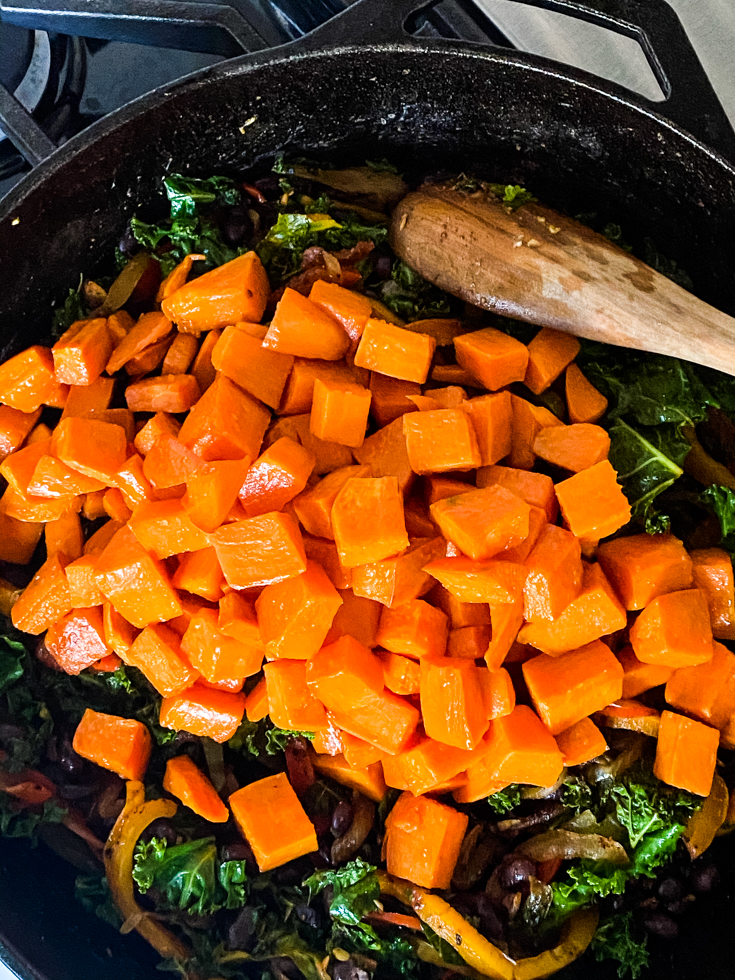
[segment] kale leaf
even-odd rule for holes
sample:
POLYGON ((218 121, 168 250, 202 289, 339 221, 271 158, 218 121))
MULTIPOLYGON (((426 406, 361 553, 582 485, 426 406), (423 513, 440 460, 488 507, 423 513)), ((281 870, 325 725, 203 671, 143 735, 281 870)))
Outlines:
POLYGON ((630 974, 631 980, 636 980, 647 967, 649 960, 646 936, 639 940, 634 937, 634 925, 632 913, 627 912, 615 915, 600 925, 592 941, 591 949, 597 961, 613 960, 618 962, 617 973, 621 980, 630 974))
POLYGON ((704 490, 701 495, 701 500, 715 515, 719 521, 722 538, 722 545, 731 552, 735 552, 735 492, 728 487, 714 484, 704 490))
POLYGON ((70 288, 67 296, 63 302, 55 308, 52 323, 52 337, 58 338, 75 322, 88 316, 89 312, 82 293, 82 277, 76 289, 70 288))
POLYGON ((328 886, 332 886, 333 894, 329 908, 331 917, 344 925, 357 926, 366 914, 377 909, 380 889, 376 868, 358 857, 340 868, 315 872, 303 883, 309 889, 310 901, 328 886))
POLYGON ((119 931, 122 924, 120 917, 111 895, 107 878, 101 871, 99 875, 89 874, 79 874, 75 881, 75 897, 87 911, 92 913, 119 931))
POLYGON ((635 428, 619 417, 609 429, 611 441, 609 459, 617 474, 632 509, 632 515, 646 520, 651 514, 655 499, 683 474, 682 463, 690 449, 690 445, 682 434, 678 426, 672 425, 635 428))
POLYGON ((133 874, 134 880, 143 895, 151 888, 160 891, 168 907, 202 915, 210 914, 222 908, 232 909, 241 907, 245 903, 247 878, 244 861, 219 861, 214 837, 210 837, 172 846, 167 845, 167 840, 153 837, 149 842, 139 841, 136 847, 133 874))
POLYGON ((266 738, 265 751, 268 755, 274 755, 279 752, 284 751, 289 741, 295 738, 305 738, 308 740, 313 740, 315 736, 314 732, 281 729, 277 728, 268 728, 265 734, 266 738))
POLYGON ((188 254, 195 253, 205 254, 207 262, 200 264, 199 271, 205 271, 230 261, 245 251, 245 247, 237 249, 227 245, 216 222, 210 214, 215 206, 233 205, 241 201, 242 195, 235 182, 226 177, 216 176, 202 180, 171 173, 163 182, 170 206, 170 217, 156 224, 150 224, 137 217, 131 218, 131 230, 135 239, 146 248, 156 252, 165 276, 188 254), (157 250, 164 244, 166 249, 157 250))
POLYGON ((644 838, 661 830, 674 823, 686 823, 687 819, 702 803, 683 790, 668 791, 658 780, 651 779, 639 782, 633 776, 616 784, 610 789, 609 798, 614 802, 616 818, 627 831, 631 847, 636 848, 644 838))
POLYGON ((300 270, 304 251, 309 247, 318 246, 330 251, 353 248, 359 241, 371 241, 377 245, 382 243, 387 238, 387 228, 380 225, 366 225, 353 211, 346 211, 339 222, 327 212, 332 206, 328 198, 322 197, 318 203, 323 210, 309 213, 283 212, 256 247, 256 251, 268 273, 271 284, 275 286, 283 283, 300 270))
POLYGON ((24 673, 27 654, 25 647, 22 643, 7 636, 0 636, 0 694, 22 677, 24 673))
POLYGON ((514 809, 521 802, 521 791, 518 785, 513 784, 500 791, 494 793, 487 797, 487 802, 496 814, 501 815, 508 813, 514 809))
POLYGON ((251 722, 245 718, 228 744, 228 748, 237 752, 243 752, 255 756, 267 755, 272 756, 284 751, 289 741, 294 738, 305 738, 309 740, 313 740, 315 732, 280 729, 273 727, 267 719, 257 722, 251 722))
POLYGON ((374 290, 380 300, 393 312, 408 322, 422 319, 446 317, 451 314, 453 305, 451 296, 426 280, 401 260, 396 260, 392 267, 390 278, 380 283, 374 290))
POLYGON ((567 777, 562 785, 560 802, 566 807, 574 810, 578 813, 589 808, 592 803, 592 790, 586 781, 580 778, 571 777, 567 777))
POLYGON ((374 976, 375 980, 394 980, 398 977, 413 977, 417 975, 419 964, 414 947, 404 938, 397 934, 380 936, 370 927, 363 924, 358 928, 346 926, 336 922, 328 945, 330 949, 340 948, 348 952, 366 955, 379 961, 374 976))
POLYGON ((515 210, 525 204, 537 201, 537 198, 526 189, 519 185, 492 183, 488 185, 493 194, 501 198, 502 203, 508 206, 511 210, 515 210))

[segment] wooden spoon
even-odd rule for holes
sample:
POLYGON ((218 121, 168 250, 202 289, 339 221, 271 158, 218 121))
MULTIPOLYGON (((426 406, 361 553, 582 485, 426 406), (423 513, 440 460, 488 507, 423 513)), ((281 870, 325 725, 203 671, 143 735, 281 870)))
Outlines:
POLYGON ((735 319, 702 301, 589 228, 538 203, 527 203, 513 211, 488 189, 464 191, 445 184, 427 184, 406 196, 393 211, 389 238, 396 254, 431 283, 477 306, 505 315, 607 343, 678 357, 735 375, 735 319))

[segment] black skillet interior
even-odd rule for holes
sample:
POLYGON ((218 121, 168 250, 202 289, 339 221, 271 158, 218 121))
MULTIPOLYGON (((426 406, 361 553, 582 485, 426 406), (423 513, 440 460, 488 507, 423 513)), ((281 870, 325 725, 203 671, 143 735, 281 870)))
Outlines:
MULTIPOLYGON (((48 329, 50 303, 62 297, 81 271, 93 269, 108 256, 131 214, 155 207, 162 175, 173 170, 201 176, 266 166, 277 151, 298 152, 336 162, 388 158, 414 176, 443 169, 525 183, 543 200, 573 214, 594 210, 618 221, 634 244, 648 234, 690 273, 700 296, 735 314, 732 231, 735 215, 734 172, 724 160, 618 88, 529 56, 439 42, 380 42, 351 46, 321 32, 316 51, 308 44, 224 63, 131 105, 86 131, 30 175, 0 208, 0 358, 32 342, 48 329)), ((136 936, 120 937, 104 924, 86 915, 71 897, 74 872, 42 846, 29 853, 25 841, 0 843, 0 938, 6 958, 25 980, 74 980, 152 977, 154 958, 136 936)), ((735 874, 735 846, 719 843, 724 884, 715 897, 699 901, 684 923, 682 942, 656 951, 650 976, 684 980, 732 978, 735 947, 731 924, 735 906, 729 883, 735 874)), ((593 7, 607 13, 644 7, 642 0, 594 0, 593 7)), ((407 13, 419 4, 396 0, 395 9, 407 13)), ((591 964, 582 975, 606 976, 605 970, 591 964)), ((373 26, 381 20, 380 4, 373 0, 373 26)))

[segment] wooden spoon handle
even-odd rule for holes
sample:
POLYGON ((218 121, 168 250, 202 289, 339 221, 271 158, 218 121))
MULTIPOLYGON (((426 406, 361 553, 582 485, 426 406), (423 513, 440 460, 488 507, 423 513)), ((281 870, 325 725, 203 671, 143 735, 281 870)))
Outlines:
POLYGON ((391 245, 398 256, 433 284, 475 305, 511 317, 607 343, 679 357, 735 375, 735 319, 710 306, 589 228, 538 203, 528 203, 513 211, 488 190, 464 191, 444 184, 428 184, 404 197, 393 213, 390 232, 391 245))

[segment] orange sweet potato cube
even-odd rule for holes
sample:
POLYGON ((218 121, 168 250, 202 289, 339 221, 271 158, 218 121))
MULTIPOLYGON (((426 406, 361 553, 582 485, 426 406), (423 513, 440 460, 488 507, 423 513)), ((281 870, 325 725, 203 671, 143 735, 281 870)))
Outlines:
POLYGON ((416 405, 410 400, 410 396, 421 396, 421 388, 418 383, 391 378, 373 371, 370 377, 370 390, 372 395, 371 408, 371 414, 380 427, 384 427, 408 413, 417 411, 416 405))
POLYGON ((358 462, 370 467, 371 475, 377 477, 394 476, 398 481, 399 488, 405 496, 416 478, 409 459, 402 419, 399 417, 365 439, 361 447, 355 448, 354 455, 358 462))
POLYGON ((6 514, 0 504, 0 560, 16 564, 28 564, 31 560, 44 531, 44 524, 40 522, 31 522, 19 520, 6 514))
POLYGON ((142 456, 146 456, 155 445, 162 439, 166 437, 177 438, 180 431, 181 425, 175 418, 164 412, 158 412, 146 422, 136 435, 134 441, 135 447, 142 456))
POLYGON ((490 721, 488 731, 482 743, 486 749, 479 759, 468 768, 464 785, 454 791, 454 798, 461 803, 474 802, 513 783, 520 783, 541 786, 552 786, 562 773, 563 767, 562 755, 553 737, 532 709, 525 705, 518 705, 510 714, 490 721))
POLYGON ((529 359, 524 381, 527 387, 537 395, 547 389, 575 358, 579 352, 581 346, 579 340, 570 334, 547 327, 543 327, 528 344, 529 359))
POLYGON ((426 381, 436 345, 436 339, 426 334, 413 332, 382 320, 370 318, 365 326, 354 360, 355 365, 396 379, 415 382, 422 384, 426 381))
POLYGON ((218 610, 204 606, 192 616, 181 641, 181 650, 193 667, 210 683, 217 683, 230 678, 244 678, 256 674, 262 666, 263 656, 260 646, 243 642, 219 630, 218 610))
POLYGON ((316 731, 327 727, 327 714, 323 706, 311 693, 306 682, 306 662, 302 660, 278 660, 265 664, 263 670, 265 678, 268 703, 268 712, 274 725, 282 729, 300 731, 316 731))
POLYGON ((467 815, 428 797, 416 797, 407 792, 400 797, 391 811, 386 822, 385 852, 388 873, 428 888, 449 888, 453 872, 457 862, 469 819, 467 815))
POLYGON ((280 415, 297 415, 311 412, 314 384, 317 378, 330 381, 351 383, 357 380, 354 370, 343 361, 331 361, 294 357, 292 368, 286 383, 278 410, 280 415))
POLYGON ((176 632, 169 626, 161 624, 154 624, 145 627, 122 656, 126 663, 139 669, 158 692, 166 698, 179 694, 195 682, 198 674, 182 655, 180 640, 176 632))
POLYGON ((598 639, 579 649, 554 658, 543 654, 523 663, 523 674, 535 707, 541 719, 553 735, 559 734, 581 719, 605 707, 622 696, 623 668, 610 649, 598 639))
POLYGON ((513 382, 524 380, 529 360, 528 348, 518 340, 495 328, 483 328, 485 329, 463 334, 453 340, 458 364, 480 381, 485 388, 495 391, 513 382))
POLYGON ((265 348, 262 343, 267 327, 251 329, 255 325, 239 323, 225 328, 212 351, 212 363, 215 368, 250 394, 274 409, 278 408, 286 382, 293 365, 293 356, 265 348))
POLYGON ((600 730, 590 718, 584 718, 559 734, 556 738, 557 744, 563 756, 565 766, 570 767, 584 764, 602 755, 607 749, 606 739, 600 730))
POLYGON ((446 544, 441 535, 429 538, 418 538, 413 540, 407 550, 396 556, 352 568, 352 589, 355 595, 376 601, 391 608, 413 599, 417 599, 431 588, 432 582, 431 576, 423 569, 427 563, 444 555, 446 544))
POLYGON ((487 488, 474 490, 441 500, 430 506, 431 515, 441 529, 447 539, 457 546, 461 552, 476 561, 486 560, 510 548, 514 548, 521 544, 529 534, 530 506, 514 493, 499 486, 492 486, 487 488))
POLYGON ((479 670, 470 660, 442 657, 424 657, 421 661, 421 706, 424 728, 427 735, 443 743, 467 750, 474 749, 487 730, 489 717, 479 670))
POLYGON ((120 426, 90 418, 69 417, 61 421, 54 432, 52 443, 52 451, 61 461, 86 476, 99 480, 106 485, 112 485, 117 470, 125 463, 127 452, 127 440, 125 430, 120 426))
POLYGON ((201 597, 210 601, 215 602, 222 597, 225 584, 224 576, 213 547, 208 547, 197 551, 185 553, 178 557, 178 565, 173 577, 173 584, 176 589, 185 591, 201 597))
POLYGON ((405 528, 402 497, 395 477, 378 478, 350 478, 339 492, 333 504, 331 517, 334 536, 341 562, 348 568, 387 558, 408 548, 409 540, 405 528))
POLYGON ((60 385, 54 375, 52 354, 49 348, 35 345, 10 358, 0 365, 0 402, 22 412, 29 413, 35 412, 44 404, 48 404, 60 385))
POLYGON ((377 636, 377 644, 391 652, 420 658, 427 657, 443 657, 446 651, 449 625, 447 615, 423 599, 411 599, 393 608, 383 608, 377 636))
POLYGON ((74 750, 78 755, 114 772, 124 780, 141 780, 145 774, 152 749, 152 739, 146 726, 139 721, 106 714, 87 709, 84 714, 75 732, 73 743, 74 750))
POLYGON ((706 798, 710 793, 715 770, 719 735, 718 730, 670 711, 664 711, 661 716, 654 767, 654 775, 663 782, 706 798))
POLYGON ((262 642, 266 645, 268 658, 282 658, 306 660, 318 651, 324 642, 342 600, 321 566, 313 562, 307 562, 305 572, 278 583, 266 586, 255 602, 262 642))
POLYGON ((498 485, 514 492, 530 505, 544 510, 548 521, 554 523, 558 514, 558 504, 554 490, 554 484, 550 477, 544 474, 502 465, 493 465, 480 468, 477 474, 477 487, 482 488, 498 485))
POLYGON ((702 590, 707 598, 713 635, 718 639, 735 639, 735 583, 731 556, 722 548, 711 548, 692 551, 690 557, 692 562, 694 586, 702 590))
POLYGON ((146 501, 138 506, 127 524, 142 546, 156 558, 163 559, 185 552, 196 551, 205 548, 209 545, 208 535, 192 522, 180 499, 157 501, 146 501))
POLYGON ((182 614, 181 605, 171 585, 169 576, 164 566, 150 555, 139 542, 130 528, 126 526, 116 532, 98 558, 96 580, 99 589, 112 604, 118 613, 135 626, 141 628, 157 622, 164 622, 182 614))
POLYGON ((106 317, 75 321, 52 347, 52 354, 55 374, 57 381, 71 385, 90 385, 98 379, 105 368, 113 347, 112 338, 108 329, 106 317))
POLYGON ((224 460, 208 463, 196 470, 188 476, 186 481, 187 491, 181 502, 193 524, 205 532, 212 532, 224 522, 237 499, 248 471, 250 461, 247 457, 241 460, 224 460))
POLYGON ((609 462, 605 460, 555 485, 556 493, 566 525, 577 537, 584 539, 597 539, 609 536, 629 522, 631 514, 630 506, 618 481, 616 472, 609 462))
POLYGON ((206 461, 226 459, 240 459, 248 455, 252 460, 258 456, 264 433, 270 421, 270 413, 265 406, 224 376, 219 376, 207 389, 186 417, 179 434, 179 441, 206 461))
POLYGON ((675 668, 695 666, 710 661, 713 655, 713 639, 706 595, 699 588, 665 594, 653 599, 639 615, 630 629, 630 641, 637 658, 646 663, 658 664, 675 668))
POLYGON ((20 447, 35 425, 41 413, 40 409, 30 413, 21 412, 7 405, 0 405, 0 461, 20 447))
POLYGON ((43 632, 72 609, 71 598, 64 571, 59 555, 55 555, 44 563, 12 607, 11 618, 14 626, 24 632, 37 635, 43 632))
POLYGON ((461 407, 468 414, 474 431, 481 457, 481 466, 494 465, 511 451, 512 439, 512 423, 513 419, 511 395, 507 390, 493 394, 486 395, 467 400, 461 407))
POLYGON ((180 694, 172 697, 163 697, 159 719, 162 726, 178 731, 184 731, 203 737, 208 737, 219 743, 227 742, 234 735, 242 721, 245 709, 245 695, 205 687, 200 683, 195 683, 180 694))
POLYGON ((77 675, 83 670, 105 657, 110 651, 104 637, 101 606, 89 609, 75 609, 58 620, 48 630, 44 641, 47 650, 62 671, 72 675, 77 675))
POLYGON ((521 598, 526 575, 525 566, 504 560, 477 562, 464 556, 439 559, 431 562, 424 568, 459 600, 464 603, 512 603, 521 598))
POLYGON ((511 401, 513 419, 512 424, 511 449, 507 459, 510 466, 521 469, 530 470, 534 465, 536 457, 533 448, 535 440, 541 430, 548 427, 562 427, 564 423, 545 407, 533 405, 525 399, 512 394, 511 401))
POLYGON ((306 568, 306 559, 302 537, 296 521, 288 514, 272 512, 224 525, 215 531, 210 537, 227 582, 231 588, 242 589, 272 584, 302 573, 306 568))
POLYGON ((315 465, 315 457, 310 451, 292 438, 285 436, 272 443, 248 469, 238 491, 240 500, 245 516, 251 517, 282 509, 287 503, 303 491, 315 465))
POLYGON ((411 467, 417 474, 438 473, 471 469, 480 465, 482 459, 473 427, 469 415, 463 409, 438 409, 403 415, 403 429, 406 441, 406 449, 411 467))
POLYGON ((278 303, 263 342, 265 348, 286 354, 332 361, 340 359, 349 347, 350 339, 340 323, 322 307, 293 289, 286 287, 278 303))
POLYGON ((594 640, 622 629, 626 626, 626 615, 622 606, 599 564, 590 564, 583 562, 582 587, 580 592, 558 616, 555 620, 537 620, 522 627, 518 636, 520 642, 531 645, 553 657, 578 648, 594 640))
POLYGON ((313 285, 309 294, 309 299, 321 307, 339 322, 353 342, 358 341, 372 312, 372 307, 368 298, 361 294, 324 280, 317 280, 313 285))
POLYGON ((627 610, 642 609, 657 596, 686 589, 692 585, 693 575, 692 560, 680 540, 671 534, 648 535, 644 533, 621 538, 600 544, 597 555, 598 560, 627 610))
POLYGON ((242 787, 230 796, 229 803, 239 829, 252 848, 260 871, 264 872, 280 866, 304 855, 317 851, 318 845, 315 829, 305 812, 285 773, 278 773, 242 787))
POLYGON ((316 379, 314 386, 310 420, 310 429, 313 434, 321 439, 352 447, 360 447, 364 442, 371 400, 371 392, 357 383, 333 382, 316 379))

